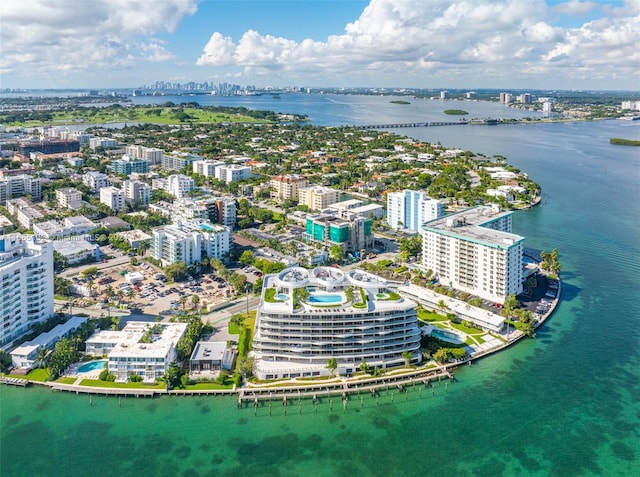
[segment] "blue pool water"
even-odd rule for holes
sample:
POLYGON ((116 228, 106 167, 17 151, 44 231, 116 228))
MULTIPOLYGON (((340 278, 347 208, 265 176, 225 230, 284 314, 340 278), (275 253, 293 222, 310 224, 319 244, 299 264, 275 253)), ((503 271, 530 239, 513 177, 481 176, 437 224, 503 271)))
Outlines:
POLYGON ((78 373, 82 373, 97 370, 101 370, 105 368, 107 361, 105 360, 102 360, 98 361, 92 361, 85 364, 79 367, 77 371, 78 373))
POLYGON ((530 264, 537 264, 537 262, 529 257, 525 255, 523 255, 522 259, 523 263, 530 264))
POLYGON ((458 335, 454 333, 447 331, 435 328, 431 330, 430 335, 440 339, 454 343, 461 343, 462 341, 458 335))
POLYGON ((311 295, 307 301, 311 303, 339 303, 342 301, 342 297, 339 295, 311 295))
POLYGON ((288 298, 288 296, 287 294, 279 293, 281 294, 276 294, 275 297, 277 300, 284 301, 288 298))

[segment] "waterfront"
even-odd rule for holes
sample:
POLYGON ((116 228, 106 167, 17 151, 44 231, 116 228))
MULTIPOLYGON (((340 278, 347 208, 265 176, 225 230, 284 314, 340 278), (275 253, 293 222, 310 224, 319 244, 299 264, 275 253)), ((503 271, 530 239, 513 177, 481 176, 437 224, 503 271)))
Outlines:
MULTIPOLYGON (((564 268, 562 304, 533 340, 525 340, 511 348, 457 371, 457 383, 432 389, 409 388, 407 394, 381 394, 378 402, 368 395, 350 400, 345 413, 337 397, 332 412, 326 399, 319 402, 317 415, 310 400, 289 405, 286 417, 281 403, 274 403, 270 417, 268 407, 237 409, 233 397, 133 399, 79 396, 36 388, 0 387, 1 476, 45 475, 153 475, 316 476, 355 475, 405 476, 438 475, 633 475, 640 471, 640 382, 639 378, 640 346, 638 281, 640 277, 640 158, 635 148, 608 145, 609 137, 640 139, 640 125, 627 121, 601 121, 591 123, 479 126, 404 129, 393 132, 490 155, 499 153, 541 185, 545 194, 541 206, 514 214, 513 232, 526 236, 527 248, 558 248, 564 268)), ((422 120, 383 113, 388 106, 398 110, 406 106, 389 104, 389 97, 344 97, 334 111, 327 101, 308 113, 314 124, 344 124, 422 120)), ((290 113, 288 96, 283 95, 277 110, 290 113)), ((455 103, 471 112, 466 103, 455 103)))

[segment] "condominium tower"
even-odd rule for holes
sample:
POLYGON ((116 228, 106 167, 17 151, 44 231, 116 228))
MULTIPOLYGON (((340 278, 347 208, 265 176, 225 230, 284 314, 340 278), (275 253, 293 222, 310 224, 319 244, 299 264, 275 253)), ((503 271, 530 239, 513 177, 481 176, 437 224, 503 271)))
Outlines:
POLYGON ((53 249, 50 242, 40 241, 36 236, 2 235, 0 239, 0 281, 2 285, 0 299, 0 346, 3 347, 17 339, 30 330, 33 325, 49 319, 53 314, 53 249))
POLYGON ((405 190, 400 192, 392 192, 387 195, 387 222, 389 226, 395 229, 406 229, 415 231, 419 231, 422 224, 426 222, 443 216, 445 212, 443 203, 435 199, 430 198, 424 192, 409 190, 405 190))
POLYGON ((420 335, 416 317, 416 304, 389 289, 385 279, 361 270, 344 271, 331 267, 319 267, 312 270, 296 267, 286 269, 279 273, 266 275, 258 308, 253 345, 255 375, 260 379, 276 379, 328 375, 334 370, 327 369, 327 361, 335 357, 338 374, 353 374, 363 362, 372 367, 384 368, 405 363, 403 352, 411 352, 411 362, 421 362, 420 335))
POLYGON ((443 285, 466 292, 497 303, 503 303, 510 293, 518 294, 522 292, 523 266, 522 262, 524 237, 511 233, 512 223, 512 212, 504 212, 494 206, 478 206, 427 222, 422 228, 423 242, 423 266, 431 270, 443 285))

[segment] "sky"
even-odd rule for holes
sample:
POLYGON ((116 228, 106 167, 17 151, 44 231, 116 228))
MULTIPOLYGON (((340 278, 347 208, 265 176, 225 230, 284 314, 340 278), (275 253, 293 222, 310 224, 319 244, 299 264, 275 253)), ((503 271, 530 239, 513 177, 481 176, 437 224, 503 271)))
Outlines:
POLYGON ((0 5, 0 88, 134 88, 160 81, 232 83, 240 85, 326 87, 584 89, 640 90, 640 0, 287 0, 1 0, 0 5))

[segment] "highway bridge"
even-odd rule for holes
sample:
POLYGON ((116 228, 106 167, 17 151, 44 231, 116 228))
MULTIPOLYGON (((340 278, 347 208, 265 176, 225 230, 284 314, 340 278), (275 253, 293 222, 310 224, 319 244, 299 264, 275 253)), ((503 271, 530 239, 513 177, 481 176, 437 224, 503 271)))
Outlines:
POLYGON ((382 129, 405 128, 426 127, 447 126, 451 126, 464 125, 469 123, 466 121, 458 121, 456 122, 422 122, 400 123, 379 124, 373 125, 367 125, 357 126, 358 128, 363 129, 382 129))

